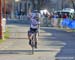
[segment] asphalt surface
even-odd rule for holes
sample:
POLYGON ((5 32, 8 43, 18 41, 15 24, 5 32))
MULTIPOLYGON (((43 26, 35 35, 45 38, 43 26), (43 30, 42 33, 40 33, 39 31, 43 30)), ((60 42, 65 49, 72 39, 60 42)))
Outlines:
POLYGON ((27 32, 29 28, 30 27, 26 25, 22 25, 18 24, 20 25, 14 24, 15 25, 11 24, 10 24, 6 26, 8 27, 10 36, 9 39, 4 42, 5 43, 0 44, 0 60, 75 60, 75 33, 71 32, 67 32, 56 28, 46 27, 41 27, 40 30, 40 34, 38 42, 38 47, 39 48, 35 49, 35 52, 32 56, 31 51, 32 50, 28 43, 27 32))

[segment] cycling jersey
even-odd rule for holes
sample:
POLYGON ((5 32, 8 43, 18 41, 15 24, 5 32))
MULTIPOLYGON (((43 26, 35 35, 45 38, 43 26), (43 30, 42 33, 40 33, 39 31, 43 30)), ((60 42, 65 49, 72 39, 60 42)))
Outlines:
POLYGON ((30 28, 37 29, 38 29, 38 25, 41 23, 35 19, 32 18, 31 21, 30 28))

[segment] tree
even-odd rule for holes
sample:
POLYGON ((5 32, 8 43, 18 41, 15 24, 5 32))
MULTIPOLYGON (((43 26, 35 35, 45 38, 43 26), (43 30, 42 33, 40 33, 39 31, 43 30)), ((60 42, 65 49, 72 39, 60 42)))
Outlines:
POLYGON ((75 7, 74 0, 71 0, 74 10, 75 10, 75 7))
POLYGON ((38 9, 39 11, 44 5, 44 0, 38 0, 38 7, 37 5, 38 9))
POLYGON ((35 0, 31 0, 32 6, 32 10, 36 9, 35 8, 35 0))

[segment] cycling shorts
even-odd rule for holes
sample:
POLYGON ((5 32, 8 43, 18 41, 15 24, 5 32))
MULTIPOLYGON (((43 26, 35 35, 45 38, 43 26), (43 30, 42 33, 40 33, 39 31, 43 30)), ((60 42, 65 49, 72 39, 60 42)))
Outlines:
POLYGON ((38 31, 38 29, 36 29, 30 28, 30 31, 28 32, 33 33, 37 33, 38 31))

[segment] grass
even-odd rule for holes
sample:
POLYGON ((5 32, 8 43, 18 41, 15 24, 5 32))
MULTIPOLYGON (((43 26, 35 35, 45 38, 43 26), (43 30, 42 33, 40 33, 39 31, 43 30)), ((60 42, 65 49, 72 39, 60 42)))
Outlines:
POLYGON ((72 31, 75 32, 75 30, 72 31))
POLYGON ((7 39, 9 38, 9 33, 7 29, 6 32, 4 34, 4 38, 7 39))
POLYGON ((1 43, 5 40, 0 39, 0 43, 1 43))
POLYGON ((5 33, 4 31, 4 40, 2 39, 0 39, 0 44, 8 39, 9 37, 8 29, 7 28, 5 33))

